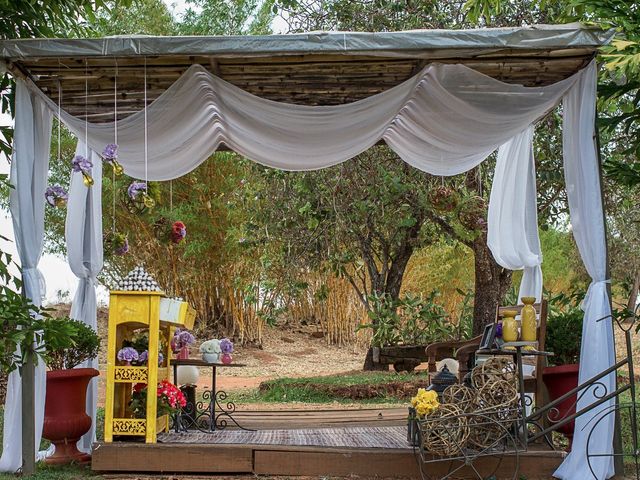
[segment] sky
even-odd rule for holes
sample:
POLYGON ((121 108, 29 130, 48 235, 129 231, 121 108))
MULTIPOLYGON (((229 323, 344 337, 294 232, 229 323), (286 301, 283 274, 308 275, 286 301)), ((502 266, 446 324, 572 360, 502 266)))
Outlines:
MULTIPOLYGON (((65 258, 49 254, 43 254, 39 266, 45 278, 46 284, 46 296, 45 303, 50 304, 56 303, 61 300, 68 301, 73 298, 77 285, 77 279, 71 270, 65 258)), ((17 251, 13 242, 14 238, 12 222, 8 211, 0 209, 0 235, 8 238, 10 242, 0 240, 0 249, 13 255, 14 260, 18 261, 17 251)), ((180 16, 186 9, 186 0, 163 0, 175 16, 180 16)), ((10 166, 5 156, 0 154, 0 173, 8 173, 10 166)), ((108 299, 108 293, 103 287, 99 287, 98 294, 98 301, 105 304, 108 299)), ((273 29, 277 33, 282 33, 285 23, 279 18, 274 21, 273 29)), ((0 114, 0 125, 9 125, 12 121, 8 115, 0 114)))

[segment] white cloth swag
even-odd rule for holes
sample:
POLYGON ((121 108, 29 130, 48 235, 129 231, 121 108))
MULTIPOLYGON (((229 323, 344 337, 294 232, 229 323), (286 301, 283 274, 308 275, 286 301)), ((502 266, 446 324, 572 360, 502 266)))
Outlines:
MULTIPOLYGON (((593 61, 587 68, 554 85, 530 88, 503 83, 461 65, 430 65, 408 81, 375 96, 346 105, 314 107, 277 103, 254 96, 214 76, 199 65, 192 66, 148 108, 148 165, 145 165, 144 111, 118 122, 119 161, 129 176, 151 180, 169 180, 186 174, 203 162, 222 144, 263 165, 288 170, 314 170, 343 162, 383 139, 405 162, 435 175, 453 175, 472 169, 500 146, 489 210, 489 245, 498 263, 509 269, 525 269, 520 294, 540 298, 542 286, 540 245, 537 232, 534 161, 532 152, 533 124, 567 95, 564 135, 565 165, 572 222, 582 257, 594 281, 585 302, 586 317, 581 368, 581 380, 610 366, 613 338, 608 322, 593 323, 600 313, 607 311, 604 229, 599 191, 597 158, 593 142, 593 116, 596 66, 593 61)), ((72 198, 79 196, 78 204, 69 210, 67 224, 70 261, 75 263, 74 272, 84 280, 84 290, 74 300, 74 311, 87 323, 95 322, 90 284, 100 268, 97 220, 92 225, 86 218, 100 215, 100 194, 92 194, 84 200, 78 176, 72 186, 72 198)), ((576 428, 573 452, 559 471, 563 478, 581 480, 589 475, 584 447, 587 432, 576 428)), ((113 140, 114 124, 89 124, 87 141, 90 149, 99 152, 113 140)), ((611 451, 613 425, 603 421, 605 431, 595 439, 594 451, 611 451)), ((85 139, 85 122, 62 111, 61 118, 79 138, 85 139)), ((58 107, 29 81, 25 85, 55 112, 58 107)), ((41 192, 33 192, 31 203, 43 202, 41 192)), ((603 469, 603 478, 611 474, 609 468, 603 469)), ((581 405, 592 401, 586 396, 581 405)), ((18 103, 18 111, 27 107, 18 103)))

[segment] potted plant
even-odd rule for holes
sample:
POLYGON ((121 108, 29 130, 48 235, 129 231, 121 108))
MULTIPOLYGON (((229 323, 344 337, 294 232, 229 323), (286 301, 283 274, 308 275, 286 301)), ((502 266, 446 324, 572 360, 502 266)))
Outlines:
MULTIPOLYGON (((581 348, 582 327, 584 313, 579 306, 581 300, 576 296, 568 296, 561 294, 552 299, 556 306, 550 313, 547 323, 545 350, 553 352, 554 355, 548 358, 549 365, 543 371, 543 380, 548 391, 550 400, 554 401, 578 386, 579 361, 581 348)), ((550 421, 559 421, 576 412, 577 395, 575 394, 566 399, 557 406, 557 414, 550 416, 550 421)), ((557 430, 566 436, 569 442, 567 452, 571 449, 574 427, 574 423, 572 420, 557 430)))
POLYGON ((45 332, 44 341, 46 348, 46 359, 48 367, 43 430, 43 437, 51 441, 55 446, 55 454, 47 459, 47 463, 56 464, 88 461, 91 456, 81 453, 76 446, 76 442, 91 428, 91 419, 86 413, 86 393, 88 385, 92 378, 99 375, 99 371, 92 368, 73 368, 96 356, 100 346, 100 339, 94 330, 82 322, 66 318, 52 319, 51 323, 66 327, 70 334, 65 337, 52 337, 45 332))

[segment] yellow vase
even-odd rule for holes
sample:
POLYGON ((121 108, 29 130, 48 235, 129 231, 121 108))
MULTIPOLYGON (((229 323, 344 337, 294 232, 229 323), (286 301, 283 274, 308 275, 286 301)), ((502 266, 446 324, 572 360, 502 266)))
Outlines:
POLYGON ((517 312, 512 310, 506 310, 502 312, 503 319, 502 326, 502 337, 505 342, 514 342, 518 340, 518 327, 517 323, 515 319, 517 312))
POLYGON ((535 297, 523 297, 521 300, 524 305, 521 311, 521 335, 523 341, 534 342, 537 340, 537 327, 536 312, 533 304, 535 301, 535 297))

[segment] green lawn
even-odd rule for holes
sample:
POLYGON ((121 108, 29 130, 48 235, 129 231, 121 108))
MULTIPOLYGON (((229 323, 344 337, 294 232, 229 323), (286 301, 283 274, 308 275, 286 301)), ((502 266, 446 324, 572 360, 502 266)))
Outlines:
POLYGON ((293 402, 316 403, 364 403, 369 404, 390 403, 407 404, 411 396, 415 394, 417 388, 429 386, 426 374, 399 374, 388 372, 357 372, 348 374, 301 378, 282 378, 263 382, 259 389, 233 394, 234 400, 243 403, 273 403, 293 402))

